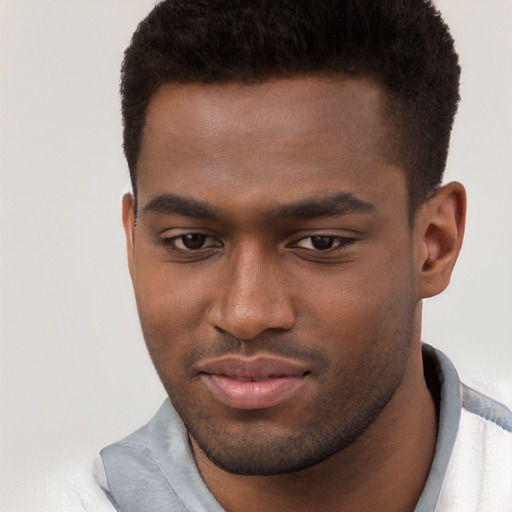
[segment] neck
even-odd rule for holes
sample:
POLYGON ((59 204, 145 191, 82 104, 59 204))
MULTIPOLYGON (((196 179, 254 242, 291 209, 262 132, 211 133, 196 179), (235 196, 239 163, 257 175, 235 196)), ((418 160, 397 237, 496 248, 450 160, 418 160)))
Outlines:
POLYGON ((225 472, 212 463, 192 440, 193 447, 199 469, 206 484, 221 506, 228 512, 253 512, 264 510, 269 512, 321 510, 325 512, 384 510, 391 512, 413 512, 428 476, 435 449, 437 433, 437 422, 435 405, 424 380, 419 342, 410 357, 411 362, 402 383, 393 397, 372 425, 349 447, 319 464, 305 470, 278 476, 241 476, 225 472))

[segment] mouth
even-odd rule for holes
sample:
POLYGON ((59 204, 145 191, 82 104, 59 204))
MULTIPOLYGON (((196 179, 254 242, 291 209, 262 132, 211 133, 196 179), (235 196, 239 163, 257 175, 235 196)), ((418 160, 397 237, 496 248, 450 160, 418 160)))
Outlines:
POLYGON ((255 409, 263 409, 275 406, 289 399, 299 391, 310 372, 302 364, 292 361, 276 358, 266 357, 246 358, 230 356, 209 361, 202 364, 200 374, 203 382, 217 401, 231 408, 248 410, 255 409))

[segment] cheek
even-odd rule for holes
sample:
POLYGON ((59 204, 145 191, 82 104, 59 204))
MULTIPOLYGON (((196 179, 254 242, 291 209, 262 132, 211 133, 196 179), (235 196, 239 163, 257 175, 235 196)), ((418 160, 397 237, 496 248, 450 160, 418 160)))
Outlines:
MULTIPOLYGON (((382 252, 377 256, 353 262, 337 271, 326 273, 303 286, 309 293, 303 296, 303 301, 300 308, 304 313, 300 320, 314 340, 344 340, 343 351, 357 351, 372 341, 392 338, 396 329, 405 329, 404 323, 408 323, 415 303, 413 271, 411 260, 404 251, 387 254, 382 252)), ((303 275, 303 283, 308 278, 303 275)))
POLYGON ((172 272, 170 268, 147 269, 138 273, 134 279, 134 287, 136 299, 142 330, 151 355, 154 359, 177 360, 192 345, 191 340, 203 337, 207 307, 207 300, 204 288, 198 285, 196 280, 187 278, 186 274, 182 273, 172 272))

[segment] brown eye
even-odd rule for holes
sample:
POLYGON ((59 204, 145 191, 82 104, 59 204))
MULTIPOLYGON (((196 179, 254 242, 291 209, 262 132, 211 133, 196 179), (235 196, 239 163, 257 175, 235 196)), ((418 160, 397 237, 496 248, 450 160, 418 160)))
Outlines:
POLYGON ((307 249, 311 251, 325 251, 332 250, 334 251, 343 250, 356 241, 354 239, 341 236, 323 235, 314 235, 312 236, 308 236, 301 239, 294 243, 293 246, 300 248, 307 249))
POLYGON ((209 249, 220 248, 222 247, 222 242, 215 238, 206 234, 198 232, 189 232, 177 236, 161 238, 157 242, 158 244, 164 246, 169 252, 184 254, 191 254, 209 249))
POLYGON ((208 235, 197 233, 189 233, 178 238, 186 249, 193 250, 197 250, 202 248, 208 235))
POLYGON ((311 238, 310 236, 311 242, 311 244, 315 249, 320 250, 326 250, 332 248, 337 239, 335 238, 337 237, 323 236, 312 236, 311 238))

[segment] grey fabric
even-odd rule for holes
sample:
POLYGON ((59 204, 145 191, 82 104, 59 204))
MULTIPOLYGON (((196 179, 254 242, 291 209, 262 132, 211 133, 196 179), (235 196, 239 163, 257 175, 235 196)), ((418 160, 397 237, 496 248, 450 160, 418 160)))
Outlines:
POLYGON ((462 389, 462 405, 464 409, 485 419, 494 423, 507 432, 512 432, 512 412, 504 405, 463 384, 462 389))
POLYGON ((101 450, 100 455, 103 461, 109 489, 108 496, 117 511, 126 512, 222 512, 223 510, 210 493, 200 475, 193 457, 185 429, 168 398, 150 422, 126 438, 101 450))
POLYGON ((424 366, 434 373, 435 382, 428 382, 431 392, 435 396, 434 386, 438 386, 439 398, 439 417, 438 434, 435 452, 428 479, 414 512, 434 512, 457 434, 461 415, 461 390, 460 381, 456 369, 448 358, 440 351, 424 343, 422 347, 423 352, 424 366))
POLYGON ((430 385, 439 385, 439 415, 438 436, 435 453, 428 479, 414 512, 434 512, 439 496, 458 431, 462 408, 485 419, 494 423, 510 433, 512 429, 512 412, 504 405, 461 383, 455 368, 449 359, 440 351, 424 343, 423 348, 424 366, 434 372, 435 382, 430 385))
MULTIPOLYGON (((128 437, 103 449, 100 453, 105 469, 108 486, 107 495, 118 512, 222 512, 223 510, 211 494, 201 478, 192 453, 185 427, 168 399, 149 423, 128 437)), ((512 415, 506 407, 461 384, 454 366, 442 352, 423 344, 423 354, 426 380, 439 408, 439 426, 435 454, 427 482, 414 512, 434 512, 439 496, 459 427, 462 405, 469 411, 495 423, 505 429, 510 430, 512 425, 512 415)))

